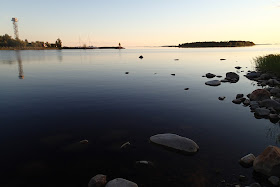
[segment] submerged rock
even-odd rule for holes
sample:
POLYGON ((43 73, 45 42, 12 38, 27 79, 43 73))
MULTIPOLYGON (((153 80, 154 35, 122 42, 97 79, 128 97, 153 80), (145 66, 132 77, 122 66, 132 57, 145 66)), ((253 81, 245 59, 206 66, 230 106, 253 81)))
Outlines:
POLYGON ((242 166, 246 167, 250 167, 253 166, 253 163, 255 159, 255 156, 251 153, 241 158, 239 162, 242 166))
POLYGON ((244 105, 246 106, 250 105, 250 100, 249 99, 245 99, 243 102, 244 105))
POLYGON ((236 97, 236 99, 241 98, 245 95, 243 94, 237 94, 236 97))
POLYGON ((279 182, 279 178, 276 176, 272 176, 268 178, 268 180, 272 185, 277 186, 278 186, 279 182))
POLYGON ((253 101, 261 101, 266 99, 270 99, 270 95, 271 96, 269 92, 267 90, 263 89, 257 89, 253 91, 250 95, 250 100, 253 101))
POLYGON ((253 164, 254 170, 257 172, 259 172, 267 176, 271 176, 275 175, 276 176, 280 176, 280 148, 273 146, 269 145, 258 157, 257 156, 253 164))
POLYGON ((139 186, 135 183, 125 179, 121 178, 117 178, 115 179, 114 179, 108 182, 105 187, 137 187, 139 186))
POLYGON ((209 81, 205 82, 206 85, 213 86, 218 86, 222 83, 218 80, 211 80, 213 81, 209 81))
POLYGON ((104 187, 106 185, 107 181, 107 176, 102 174, 99 174, 95 176, 91 178, 91 179, 88 184, 88 187, 104 187))
POLYGON ((237 66, 236 65, 235 69, 241 69, 243 67, 237 66))
POLYGON ((195 153, 199 150, 199 146, 192 140, 188 138, 183 137, 175 134, 165 133, 167 134, 158 134, 151 137, 150 136, 150 141, 156 144, 164 146, 168 148, 171 148, 175 150, 187 153, 195 153))

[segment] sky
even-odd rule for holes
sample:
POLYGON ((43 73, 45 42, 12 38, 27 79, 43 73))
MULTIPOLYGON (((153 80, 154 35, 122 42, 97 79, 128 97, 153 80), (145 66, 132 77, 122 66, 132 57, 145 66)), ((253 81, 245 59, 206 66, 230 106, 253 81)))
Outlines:
POLYGON ((258 44, 268 44, 280 43, 280 0, 166 0, 66 0, 0 0, 0 35, 8 34, 14 36, 13 32, 12 17, 17 17, 19 21, 18 24, 20 39, 28 39, 28 41, 41 41, 54 43, 57 38, 61 39, 64 46, 79 46, 83 45, 104 46, 116 46, 119 42, 124 46, 149 46, 176 45, 187 42, 208 41, 218 41, 241 40, 252 41, 258 44))

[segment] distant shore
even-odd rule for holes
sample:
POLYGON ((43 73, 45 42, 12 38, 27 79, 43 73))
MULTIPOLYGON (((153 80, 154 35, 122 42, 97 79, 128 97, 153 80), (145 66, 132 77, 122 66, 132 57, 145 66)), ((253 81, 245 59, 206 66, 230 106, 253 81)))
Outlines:
POLYGON ((245 47, 252 46, 256 45, 252 42, 250 41, 228 41, 214 42, 210 41, 212 42, 198 42, 186 43, 180 44, 176 46, 177 45, 165 46, 161 46, 164 47, 171 47, 188 48, 196 48, 219 47, 245 47))
POLYGON ((70 49, 126 49, 122 47, 64 47, 60 48, 54 47, 55 48, 47 47, 0 47, 0 50, 53 50, 70 49))

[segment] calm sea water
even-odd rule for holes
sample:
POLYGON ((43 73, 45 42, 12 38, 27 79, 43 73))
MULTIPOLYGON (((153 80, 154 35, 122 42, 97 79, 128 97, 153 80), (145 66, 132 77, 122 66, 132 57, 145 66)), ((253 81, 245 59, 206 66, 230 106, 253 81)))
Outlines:
POLYGON ((255 181, 252 168, 244 169, 238 164, 238 160, 247 153, 259 154, 269 145, 278 145, 277 136, 280 132, 279 125, 264 119, 256 119, 248 107, 231 103, 238 93, 248 94, 258 87, 243 76, 247 71, 254 69, 253 57, 280 52, 280 46, 265 45, 242 48, 210 48, 204 49, 146 48, 115 50, 57 50, 35 51, 0 51, 0 145, 1 151, 0 186, 24 186, 35 187, 73 186, 86 187, 90 178, 99 173, 106 174, 110 180, 119 176, 135 182, 140 186, 222 186, 220 181, 224 179, 230 183, 238 182, 238 177, 241 173, 249 178, 245 184, 255 181), (159 133, 175 133, 193 139, 200 147, 200 151, 192 156, 186 156, 157 147, 149 143, 149 137, 159 133), (204 84, 208 79, 202 76, 209 72, 225 77, 226 72, 238 72, 241 80, 235 84, 225 83, 218 87, 211 87, 204 84), (139 160, 147 160, 154 163, 154 167, 139 167, 134 163, 139 160), (128 149, 120 149, 121 145, 128 141, 132 144, 128 149), (82 145, 78 143, 86 138, 90 144, 82 145), (219 101, 218 96, 226 96, 225 101, 219 101), (241 70, 237 71, 234 66, 242 66, 241 70), (183 88, 190 88, 186 92, 183 88), (225 62, 219 59, 226 58, 225 62), (144 56, 142 60, 137 57, 144 56), (18 76, 24 76, 23 80, 18 76))

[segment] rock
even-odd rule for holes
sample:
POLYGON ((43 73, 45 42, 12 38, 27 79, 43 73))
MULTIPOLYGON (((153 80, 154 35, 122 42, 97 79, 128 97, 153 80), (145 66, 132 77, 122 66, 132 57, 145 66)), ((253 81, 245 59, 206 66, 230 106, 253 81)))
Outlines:
POLYGON ((230 82, 230 81, 226 79, 222 79, 224 80, 221 80, 221 82, 230 82))
POLYGON ((140 164, 154 167, 154 166, 153 162, 144 160, 140 161, 136 161, 136 164, 140 164))
POLYGON ((260 80, 267 80, 271 78, 271 75, 264 73, 266 74, 261 74, 259 77, 260 80))
POLYGON ((247 180, 247 177, 243 175, 239 175, 239 181, 243 182, 247 180))
POLYGON ((239 81, 239 75, 233 72, 230 72, 226 73, 226 78, 224 78, 228 80, 232 83, 235 83, 239 81))
POLYGON ((144 59, 143 58, 142 54, 141 56, 139 56, 140 59, 144 59))
POLYGON ((250 100, 253 101, 261 101, 266 99, 270 99, 270 95, 271 96, 269 92, 267 90, 263 89, 257 89, 253 91, 250 95, 250 100))
POLYGON ((123 149, 121 148, 126 148, 131 145, 130 142, 125 142, 127 143, 122 144, 120 148, 123 149))
POLYGON ((280 119, 278 114, 269 114, 269 118, 272 120, 279 120, 280 119))
POLYGON ((223 100, 227 97, 223 96, 218 98, 219 100, 223 100))
POLYGON ((271 89, 270 92, 271 95, 277 95, 275 94, 280 93, 280 89, 276 87, 275 87, 271 89))
POLYGON ((218 86, 222 83, 218 80, 211 80, 213 81, 209 81, 205 82, 206 85, 213 86, 218 86))
POLYGON ((199 146, 192 140, 188 138, 182 137, 178 135, 174 134, 167 133, 165 134, 158 134, 151 137, 150 136, 150 141, 156 144, 164 146, 168 148, 172 148, 172 149, 186 153, 195 153, 199 150, 199 146))
POLYGON ((275 175, 276 176, 280 176, 280 148, 273 146, 269 145, 258 157, 257 156, 253 164, 254 170, 257 172, 259 172, 267 176, 271 176, 275 175))
POLYGON ((99 174, 95 176, 91 178, 91 179, 88 184, 88 187, 104 187, 106 185, 107 181, 107 176, 105 175, 99 174))
POLYGON ((255 159, 255 156, 251 153, 241 158, 239 162, 241 166, 242 165, 244 167, 249 167, 253 166, 253 163, 255 159))
POLYGON ((252 79, 260 77, 261 73, 253 71, 251 72, 247 71, 249 72, 245 75, 243 75, 249 79, 252 79))
POLYGON ((259 104, 260 106, 269 108, 270 107, 271 107, 276 110, 280 110, 280 103, 274 100, 270 99, 266 99, 259 102, 259 104))
POLYGON ((179 59, 174 59, 175 61, 179 61, 179 59))
POLYGON ((242 102, 243 101, 239 98, 240 99, 235 99, 231 101, 235 104, 241 104, 242 102))
POLYGON ((184 90, 189 90, 189 88, 184 88, 184 90))
POLYGON ((269 79, 267 83, 267 84, 271 86, 275 86, 280 84, 280 82, 275 79, 269 79))
POLYGON ((245 95, 243 94, 237 94, 236 97, 236 99, 241 98, 245 95))
POLYGON ((175 74, 170 74, 173 76, 175 76, 175 74))
POLYGON ((220 78, 223 76, 218 75, 215 77, 220 78))
POLYGON ((117 178, 115 179, 114 179, 108 182, 105 187, 137 187, 139 186, 135 183, 125 179, 121 178, 117 178))
POLYGON ((227 59, 221 58, 220 60, 222 61, 227 59))
POLYGON ((249 99, 245 99, 243 102, 244 105, 246 106, 250 105, 250 100, 249 99))
POLYGON ((243 67, 237 66, 236 65, 235 69, 241 69, 243 67))
POLYGON ((208 78, 212 78, 216 76, 216 75, 211 73, 207 73, 206 76, 208 78))
POLYGON ((90 142, 87 140, 81 140, 80 143, 83 144, 88 144, 90 142))
POLYGON ((260 184, 255 182, 256 183, 253 183, 249 186, 252 187, 261 187, 261 185, 260 184))
POLYGON ((255 110, 255 114, 259 116, 268 116, 270 114, 270 110, 263 108, 256 108, 255 110))
POLYGON ((278 186, 279 182, 279 178, 276 176, 272 176, 268 178, 268 180, 272 185, 277 186, 278 186))
POLYGON ((125 74, 129 74, 129 72, 125 72, 125 74))

